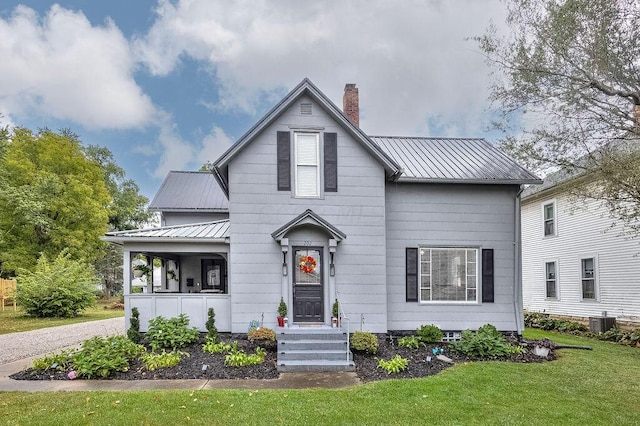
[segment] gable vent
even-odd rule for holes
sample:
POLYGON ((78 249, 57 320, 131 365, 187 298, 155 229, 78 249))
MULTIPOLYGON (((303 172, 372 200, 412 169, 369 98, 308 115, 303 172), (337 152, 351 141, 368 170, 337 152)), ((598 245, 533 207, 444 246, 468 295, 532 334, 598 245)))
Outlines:
POLYGON ((312 104, 310 103, 301 103, 300 105, 300 109, 301 115, 312 115, 312 104))

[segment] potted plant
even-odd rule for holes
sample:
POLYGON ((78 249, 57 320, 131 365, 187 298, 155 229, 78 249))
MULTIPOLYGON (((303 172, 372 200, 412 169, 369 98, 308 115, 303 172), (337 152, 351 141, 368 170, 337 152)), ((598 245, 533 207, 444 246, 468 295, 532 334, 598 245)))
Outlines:
POLYGON ((172 269, 168 269, 167 271, 168 285, 168 289, 171 291, 178 291, 178 274, 176 270, 172 269))
POLYGON ((283 298, 281 296, 281 299, 277 310, 278 314, 277 320, 278 322, 278 326, 280 327, 284 327, 284 320, 288 312, 286 303, 285 303, 283 298))
POLYGON ((332 327, 336 328, 337 327, 339 326, 339 303, 336 297, 332 309, 332 327))
POLYGON ((138 264, 133 267, 133 271, 134 277, 139 278, 143 276, 148 277, 151 271, 151 269, 148 265, 144 264, 138 264))

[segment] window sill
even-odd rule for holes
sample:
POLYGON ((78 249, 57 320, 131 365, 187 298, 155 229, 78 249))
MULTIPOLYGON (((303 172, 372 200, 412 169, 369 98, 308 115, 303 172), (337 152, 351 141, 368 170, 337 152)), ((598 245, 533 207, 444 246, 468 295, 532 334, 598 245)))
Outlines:
POLYGON ((452 305, 471 306, 481 305, 481 303, 477 301, 421 301, 417 303, 422 306, 430 306, 445 305, 450 306, 452 305))

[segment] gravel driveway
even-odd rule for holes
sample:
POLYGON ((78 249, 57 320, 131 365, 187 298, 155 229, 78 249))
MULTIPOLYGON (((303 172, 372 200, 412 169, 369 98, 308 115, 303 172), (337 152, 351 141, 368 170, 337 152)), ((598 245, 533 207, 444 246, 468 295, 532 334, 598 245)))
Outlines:
POLYGON ((107 336, 125 333, 124 317, 86 322, 62 326, 52 327, 30 331, 5 334, 0 336, 0 365, 26 358, 48 354, 80 343, 85 340, 95 336, 107 336))

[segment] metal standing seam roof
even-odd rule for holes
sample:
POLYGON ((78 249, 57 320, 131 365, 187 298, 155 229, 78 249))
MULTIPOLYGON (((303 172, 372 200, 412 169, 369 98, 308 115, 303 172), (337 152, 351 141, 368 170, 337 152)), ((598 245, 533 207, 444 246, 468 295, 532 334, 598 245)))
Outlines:
POLYGON ((229 219, 220 221, 192 224, 178 225, 154 228, 112 232, 106 234, 105 241, 120 242, 131 240, 169 240, 173 241, 181 239, 215 241, 223 241, 229 237, 229 219))
POLYGON ((158 191, 149 206, 149 209, 155 211, 191 211, 224 212, 228 212, 228 200, 225 194, 220 187, 214 175, 209 172, 177 171, 171 171, 167 175, 158 191))
POLYGON ((518 164, 512 159, 484 139, 478 138, 438 138, 416 137, 370 136, 371 140, 377 144, 385 153, 396 161, 402 168, 402 176, 397 180, 401 182, 442 181, 465 181, 471 183, 508 183, 512 184, 541 183, 539 178, 518 164))

